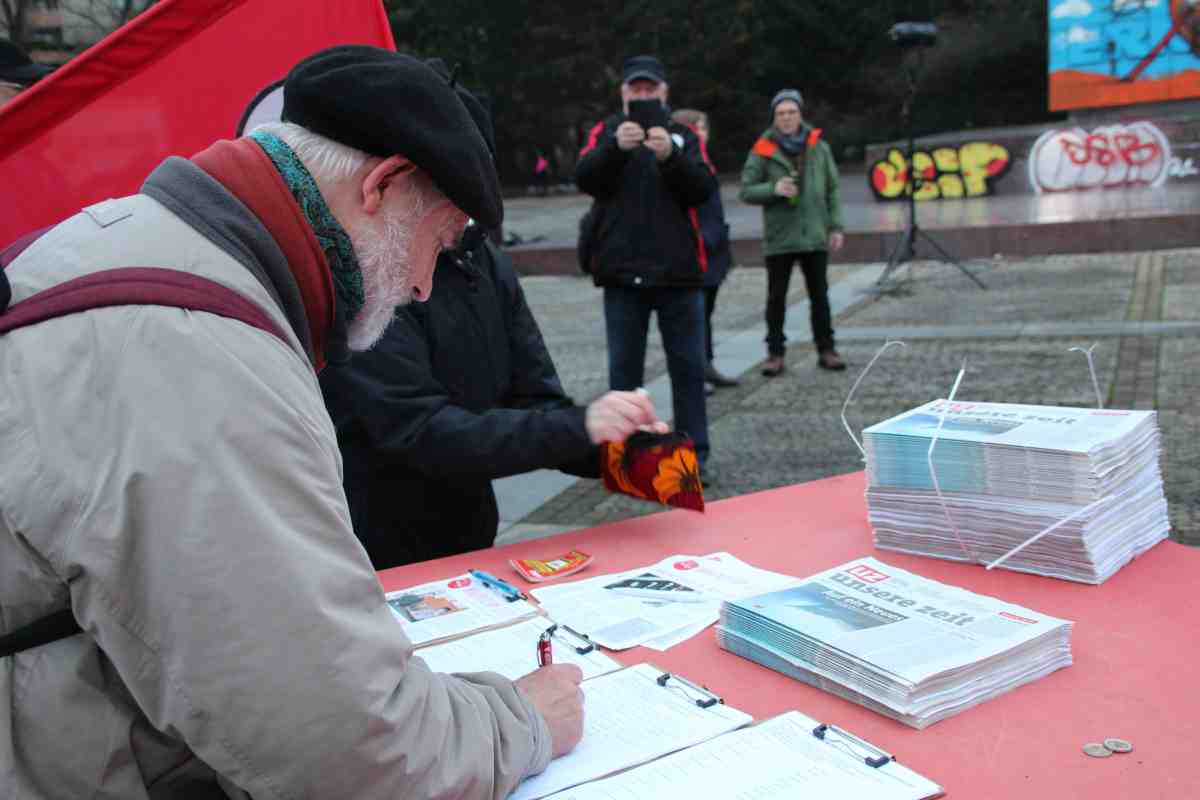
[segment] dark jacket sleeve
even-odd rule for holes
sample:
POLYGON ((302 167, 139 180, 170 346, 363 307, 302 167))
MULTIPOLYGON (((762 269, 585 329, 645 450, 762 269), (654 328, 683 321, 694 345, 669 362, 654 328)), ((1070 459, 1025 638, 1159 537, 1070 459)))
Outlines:
MULTIPOLYGON (((320 377, 326 400, 341 436, 343 428, 355 428, 366 441, 365 449, 372 468, 398 467, 431 478, 490 480, 543 468, 556 469, 588 458, 592 447, 584 425, 584 409, 573 406, 564 395, 547 355, 540 369, 535 359, 524 357, 524 366, 513 368, 516 373, 528 371, 515 394, 519 407, 499 407, 477 413, 454 404, 450 393, 435 372, 426 330, 419 312, 403 308, 375 348, 355 355, 349 364, 325 370, 320 377)), ((493 380, 488 365, 462 364, 462 369, 486 381, 493 380)), ((528 343, 528 332, 519 338, 528 343)), ((530 315, 522 326, 533 323, 530 315)))
POLYGON ((511 362, 510 389, 503 405, 509 408, 545 413, 571 412, 571 418, 575 423, 570 439, 564 434, 560 456, 568 459, 554 465, 563 471, 583 477, 596 478, 600 473, 600 454, 598 446, 592 444, 585 427, 585 409, 577 407, 563 389, 555 367, 508 256, 489 246, 485 251, 489 259, 498 293, 506 306, 511 362))
POLYGON ((682 148, 676 147, 668 159, 660 164, 660 169, 663 180, 683 207, 696 207, 702 205, 717 187, 716 178, 704 162, 701 153, 699 141, 695 134, 684 126, 673 125, 671 133, 678 133, 683 136, 684 144, 682 148))
POLYGON ((614 119, 599 122, 589 133, 589 138, 581 152, 576 166, 575 181, 580 190, 600 200, 606 200, 620 191, 622 172, 629 160, 629 152, 621 150, 616 143, 614 119))

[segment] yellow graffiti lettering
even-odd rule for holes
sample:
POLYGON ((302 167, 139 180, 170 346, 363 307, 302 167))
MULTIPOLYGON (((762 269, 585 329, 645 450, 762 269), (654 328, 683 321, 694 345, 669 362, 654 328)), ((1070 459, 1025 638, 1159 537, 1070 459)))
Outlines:
POLYGON ((958 198, 965 196, 965 190, 962 179, 959 175, 951 174, 943 174, 938 176, 938 187, 943 198, 958 198))
POLYGON ((1005 172, 1010 162, 1010 157, 1006 148, 997 144, 980 142, 974 142, 961 146, 960 153, 961 172, 969 196, 983 195, 988 192, 988 180, 1005 172))
POLYGON ((959 156, 957 150, 947 147, 942 147, 933 151, 933 160, 940 173, 953 173, 959 171, 959 156))
POLYGON ((877 195, 886 199, 894 199, 903 195, 906 189, 907 171, 907 163, 902 153, 894 148, 888 152, 887 158, 875 163, 868 177, 877 195))
POLYGON ((917 188, 914 196, 918 200, 936 199, 939 195, 937 180, 937 170, 930 154, 922 151, 916 151, 913 155, 913 165, 915 181, 917 188))
MULTIPOLYGON (((992 191, 994 182, 1004 175, 1011 165, 1011 156, 1004 146, 988 142, 969 142, 957 148, 939 147, 930 152, 917 150, 913 154, 913 182, 916 186, 914 197, 918 200, 969 197, 987 194, 992 191)), ((903 198, 910 189, 907 160, 903 152, 896 148, 891 148, 883 159, 874 162, 868 174, 868 182, 879 200, 895 200, 903 198)))

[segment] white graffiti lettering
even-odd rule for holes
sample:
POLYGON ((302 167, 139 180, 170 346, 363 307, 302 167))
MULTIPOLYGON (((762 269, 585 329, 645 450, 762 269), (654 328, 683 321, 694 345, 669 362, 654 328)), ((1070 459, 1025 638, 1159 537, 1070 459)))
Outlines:
POLYGON ((1032 187, 1038 193, 1127 186, 1161 186, 1167 178, 1172 157, 1168 140, 1158 127, 1145 120, 1129 124, 1101 126, 1089 132, 1081 128, 1052 130, 1040 135, 1029 152, 1029 174, 1032 187))
POLYGON ((1200 168, 1197 167, 1191 158, 1183 159, 1173 156, 1169 162, 1167 170, 1168 175, 1173 178, 1182 178, 1200 175, 1200 168))

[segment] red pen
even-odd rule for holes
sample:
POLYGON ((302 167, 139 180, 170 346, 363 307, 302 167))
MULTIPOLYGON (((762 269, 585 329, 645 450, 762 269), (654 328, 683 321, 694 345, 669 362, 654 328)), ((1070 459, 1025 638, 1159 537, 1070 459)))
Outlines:
POLYGON ((537 657, 539 667, 544 667, 553 663, 553 657, 551 637, 556 626, 552 626, 540 635, 537 645, 537 657))

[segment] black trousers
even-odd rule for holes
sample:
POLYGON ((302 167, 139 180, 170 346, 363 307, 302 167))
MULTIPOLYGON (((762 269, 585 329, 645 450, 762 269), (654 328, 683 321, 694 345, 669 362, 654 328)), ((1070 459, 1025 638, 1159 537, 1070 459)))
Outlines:
POLYGON ((705 305, 706 356, 708 364, 712 362, 714 358, 713 336, 712 325, 712 317, 715 307, 716 299, 720 284, 712 286, 708 286, 704 287, 705 305))
POLYGON ((814 341, 818 353, 834 349, 834 334, 828 297, 827 269, 828 261, 827 250, 777 254, 766 257, 766 267, 768 274, 767 300, 765 316, 767 328, 766 342, 769 356, 784 356, 786 338, 784 334, 788 291, 793 264, 798 260, 805 278, 810 304, 810 318, 814 341))

